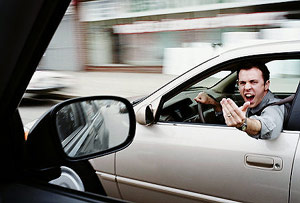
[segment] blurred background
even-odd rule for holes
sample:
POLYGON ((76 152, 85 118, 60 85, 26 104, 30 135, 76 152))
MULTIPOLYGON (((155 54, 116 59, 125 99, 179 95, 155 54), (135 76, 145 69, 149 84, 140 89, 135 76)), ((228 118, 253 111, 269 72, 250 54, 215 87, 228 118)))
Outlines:
POLYGON ((300 39, 300 1, 290 0, 187 0, 97 0, 90 1, 83 0, 73 0, 63 20, 47 50, 40 64, 39 69, 74 71, 92 70, 103 71, 122 71, 173 74, 178 75, 198 64, 207 58, 221 51, 231 48, 270 41, 300 39))
MULTIPOLYGON (((38 118, 53 105, 68 98, 95 95, 116 95, 128 98, 139 95, 147 95, 175 77, 220 52, 236 47, 280 40, 300 40, 300 1, 291 0, 162 0, 73 0, 39 64, 38 69, 32 78, 20 107, 21 115, 24 125, 38 118)), ((271 74, 289 74, 300 78, 299 59, 293 65, 279 64, 278 73, 274 72, 271 74)))

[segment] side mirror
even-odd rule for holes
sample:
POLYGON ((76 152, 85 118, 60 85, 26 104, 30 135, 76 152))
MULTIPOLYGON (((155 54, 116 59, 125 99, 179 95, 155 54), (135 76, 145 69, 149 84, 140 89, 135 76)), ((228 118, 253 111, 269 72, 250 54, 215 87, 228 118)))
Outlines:
POLYGON ((155 115, 159 106, 159 105, 161 101, 161 97, 158 98, 154 100, 149 104, 143 106, 139 109, 137 110, 136 115, 136 119, 139 124, 144 125, 150 125, 154 123, 155 121, 155 115))
POLYGON ((96 153, 100 153, 121 145, 126 141, 129 135, 130 125, 130 119, 127 107, 123 102, 113 99, 94 99, 90 100, 78 101, 62 106, 62 108, 56 112, 55 121, 58 135, 64 151, 69 158, 76 158, 88 156, 96 153))
POLYGON ((138 123, 142 125, 149 125, 153 124, 154 120, 153 112, 151 108, 151 105, 145 105, 147 106, 143 106, 137 111, 136 118, 138 123))
POLYGON ((66 160, 70 161, 85 160, 101 156, 115 152, 128 146, 132 141, 134 137, 136 124, 135 116, 133 108, 129 101, 123 98, 112 96, 96 96, 94 97, 85 97, 68 100, 55 106, 38 121, 29 133, 26 143, 27 160, 30 164, 30 167, 41 169, 57 166, 62 162, 66 160))

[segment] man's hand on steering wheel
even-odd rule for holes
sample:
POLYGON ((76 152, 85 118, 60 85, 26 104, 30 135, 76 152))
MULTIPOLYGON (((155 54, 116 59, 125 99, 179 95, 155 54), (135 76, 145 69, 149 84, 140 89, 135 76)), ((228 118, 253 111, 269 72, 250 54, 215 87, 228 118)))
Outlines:
POLYGON ((204 92, 200 92, 194 99, 197 103, 206 104, 208 104, 213 105, 216 112, 220 112, 222 111, 222 107, 221 107, 220 103, 219 103, 214 99, 208 95, 208 94, 204 92))

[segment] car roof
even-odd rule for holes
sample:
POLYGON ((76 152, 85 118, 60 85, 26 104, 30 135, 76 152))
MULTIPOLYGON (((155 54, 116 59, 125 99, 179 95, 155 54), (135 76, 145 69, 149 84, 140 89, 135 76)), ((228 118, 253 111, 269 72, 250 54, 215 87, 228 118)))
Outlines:
POLYGON ((250 56, 265 54, 288 53, 296 52, 300 52, 300 40, 294 40, 290 41, 285 41, 265 42, 236 48, 228 50, 226 50, 223 52, 218 55, 220 56, 224 56, 232 58, 248 56, 252 55, 250 56))

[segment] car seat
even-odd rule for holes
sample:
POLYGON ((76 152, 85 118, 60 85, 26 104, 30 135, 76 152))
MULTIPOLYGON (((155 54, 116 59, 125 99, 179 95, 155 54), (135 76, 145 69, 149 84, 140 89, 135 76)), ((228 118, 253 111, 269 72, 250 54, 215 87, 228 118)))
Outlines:
POLYGON ((299 119, 300 121, 300 84, 299 82, 294 98, 292 102, 291 107, 288 114, 287 120, 285 124, 285 128, 283 129, 290 130, 300 130, 299 119))

